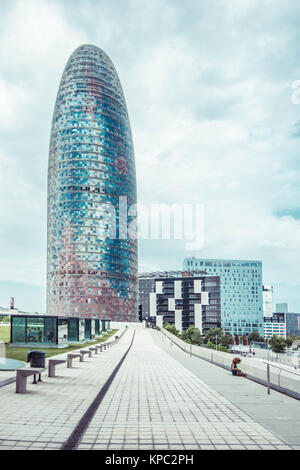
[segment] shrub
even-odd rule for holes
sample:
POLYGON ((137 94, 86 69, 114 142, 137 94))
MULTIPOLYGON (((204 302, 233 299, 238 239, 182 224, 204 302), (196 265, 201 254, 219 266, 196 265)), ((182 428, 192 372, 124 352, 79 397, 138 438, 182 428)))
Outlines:
POLYGON ((180 332, 176 329, 175 325, 170 325, 167 321, 164 325, 164 329, 165 329, 171 333, 177 336, 178 336, 180 332))

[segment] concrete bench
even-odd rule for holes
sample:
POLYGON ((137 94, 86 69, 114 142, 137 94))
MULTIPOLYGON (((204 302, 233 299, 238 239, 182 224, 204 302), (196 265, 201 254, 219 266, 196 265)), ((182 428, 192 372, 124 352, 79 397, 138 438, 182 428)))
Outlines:
POLYGON ((67 360, 57 359, 49 359, 48 364, 48 377, 55 377, 55 369, 56 365, 58 365, 67 362, 67 360))
POLYGON ((98 349, 95 347, 89 347, 90 352, 91 351, 94 351, 96 355, 97 353, 98 355, 98 349))
MULTIPOLYGON (((39 369, 41 368, 22 368, 17 370, 16 375, 16 393, 26 393, 27 387, 27 377, 32 375, 36 376, 34 378, 39 374, 40 375, 44 370, 45 372, 45 368, 39 369)), ((33 383, 37 383, 35 379, 33 383)))
POLYGON ((94 347, 98 349, 96 350, 100 350, 100 352, 102 352, 103 346, 101 345, 97 345, 94 347))
POLYGON ((80 357, 78 358, 80 358, 80 362, 83 362, 83 358, 82 354, 74 353, 69 353, 67 356, 67 367, 70 368, 72 367, 72 363, 73 359, 80 357))
POLYGON ((92 358, 92 351, 86 350, 80 350, 80 353, 83 355, 88 354, 90 358, 91 356, 92 358))

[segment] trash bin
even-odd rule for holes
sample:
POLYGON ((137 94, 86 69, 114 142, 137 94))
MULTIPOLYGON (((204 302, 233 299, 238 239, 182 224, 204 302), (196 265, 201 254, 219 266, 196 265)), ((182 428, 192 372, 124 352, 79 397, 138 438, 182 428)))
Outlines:
POLYGON ((115 336, 116 341, 118 338, 119 340, 119 336, 115 336))
POLYGON ((43 351, 29 351, 27 357, 27 362, 30 362, 30 367, 37 368, 45 368, 45 359, 46 353, 43 351))

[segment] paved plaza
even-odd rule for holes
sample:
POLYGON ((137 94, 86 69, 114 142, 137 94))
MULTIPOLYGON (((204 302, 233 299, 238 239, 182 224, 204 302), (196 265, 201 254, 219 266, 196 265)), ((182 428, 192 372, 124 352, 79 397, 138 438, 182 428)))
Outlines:
MULTIPOLYGON (((207 370, 208 364, 196 358, 187 366, 189 356, 173 347, 156 332, 148 329, 136 328, 132 347, 82 437, 78 449, 82 450, 99 449, 121 450, 154 449, 220 450, 247 449, 278 450, 299 449, 297 442, 291 444, 274 432, 270 425, 266 427, 238 402, 235 386, 244 386, 247 380, 241 377, 232 377, 230 372, 209 364, 210 377, 218 378, 216 387, 213 381, 209 384, 207 370), (226 393, 222 393, 220 385, 222 381, 226 384, 226 393), (229 386, 235 399, 230 399, 229 386), (205 380, 200 378, 202 369, 205 380)), ((43 377, 44 383, 32 386, 29 379, 28 393, 24 395, 15 394, 15 383, 0 388, 0 449, 59 449, 72 433, 78 422, 131 344, 134 329, 129 328, 118 344, 99 355, 74 364, 75 368, 58 367, 58 378, 43 377)), ((253 403, 257 398, 256 389, 251 388, 247 399, 253 403)), ((290 398, 292 405, 299 407, 299 402, 290 398)), ((261 385, 253 384, 260 390, 266 390, 261 385)))
MULTIPOLYGON (((68 369, 65 364, 56 367, 56 378, 48 378, 47 373, 42 374, 43 383, 32 385, 32 376, 27 379, 27 394, 15 394, 15 383, 0 388, 0 450, 9 449, 59 449, 72 432, 74 428, 109 376, 118 363, 121 356, 127 351, 131 336, 127 332, 122 340, 111 348, 91 358, 85 358, 81 363, 77 359, 73 361, 73 367, 68 369)), ((60 355, 63 359, 66 355, 60 355)))

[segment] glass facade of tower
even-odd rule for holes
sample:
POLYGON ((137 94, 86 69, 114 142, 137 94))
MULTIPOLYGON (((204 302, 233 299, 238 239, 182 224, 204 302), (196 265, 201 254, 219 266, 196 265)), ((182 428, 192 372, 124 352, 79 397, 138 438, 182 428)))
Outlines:
POLYGON ((208 259, 186 258, 183 263, 183 269, 203 269, 210 275, 216 275, 221 277, 221 324, 223 329, 227 332, 233 335, 241 335, 248 334, 255 329, 262 337, 264 332, 263 327, 264 319, 263 314, 262 265, 262 261, 240 260, 228 260, 208 259))
POLYGON ((48 250, 47 273, 47 314, 89 318, 102 318, 118 321, 137 321, 137 242, 133 232, 129 238, 127 231, 128 223, 132 225, 132 220, 127 218, 127 209, 136 203, 136 178, 134 153, 129 119, 125 99, 117 73, 109 57, 98 47, 87 45, 78 47, 71 56, 64 71, 59 89, 54 112, 50 144, 48 178, 48 250))
POLYGON ((300 313, 291 313, 289 312, 284 314, 286 319, 286 332, 287 336, 291 336, 289 335, 294 334, 297 336, 300 336, 300 313))

